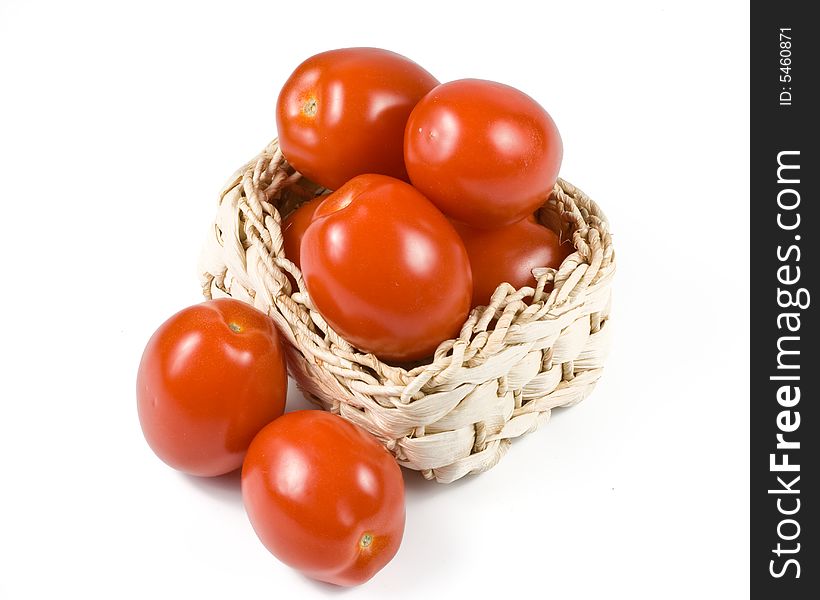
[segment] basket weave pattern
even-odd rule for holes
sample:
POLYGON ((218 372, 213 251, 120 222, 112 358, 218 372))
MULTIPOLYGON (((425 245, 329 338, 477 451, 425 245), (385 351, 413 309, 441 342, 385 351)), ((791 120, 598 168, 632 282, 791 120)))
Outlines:
POLYGON ((287 164, 275 141, 233 175, 220 195, 215 225, 209 234, 200 261, 203 291, 206 298, 230 296, 250 303, 271 316, 286 339, 289 371, 308 398, 373 433, 402 465, 421 471, 426 478, 446 482, 493 467, 508 449, 512 439, 532 431, 548 419, 553 408, 573 405, 588 396, 601 374, 609 337, 610 284, 615 270, 615 258, 606 218, 596 204, 577 188, 560 179, 538 214, 539 221, 573 242, 575 250, 558 269, 535 269, 537 285, 516 290, 508 284, 499 285, 487 306, 472 310, 457 339, 441 343, 430 362, 410 368, 385 364, 372 355, 359 352, 333 331, 312 305, 299 270, 284 254, 280 220, 303 202, 327 191, 301 177, 287 164))

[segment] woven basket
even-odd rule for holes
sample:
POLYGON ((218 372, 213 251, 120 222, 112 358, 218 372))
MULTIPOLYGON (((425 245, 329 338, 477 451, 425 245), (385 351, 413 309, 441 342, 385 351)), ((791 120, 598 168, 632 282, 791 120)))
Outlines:
POLYGON ((371 354, 362 354, 333 331, 311 304, 299 269, 284 254, 280 220, 303 202, 328 191, 303 178, 288 165, 275 141, 231 177, 220 196, 216 221, 203 250, 200 268, 206 298, 230 296, 250 303, 270 315, 287 341, 288 369, 302 391, 315 403, 353 422, 375 435, 403 466, 421 471, 425 478, 446 482, 493 467, 508 449, 512 439, 532 431, 548 419, 553 408, 574 405, 590 393, 601 374, 609 337, 610 286, 615 269, 615 257, 605 216, 598 206, 577 188, 560 179, 538 214, 540 222, 572 241, 576 251, 565 260, 558 271, 548 268, 534 269, 537 285, 516 290, 508 284, 499 285, 487 306, 472 310, 457 339, 442 342, 429 362, 412 368, 387 365, 371 354))

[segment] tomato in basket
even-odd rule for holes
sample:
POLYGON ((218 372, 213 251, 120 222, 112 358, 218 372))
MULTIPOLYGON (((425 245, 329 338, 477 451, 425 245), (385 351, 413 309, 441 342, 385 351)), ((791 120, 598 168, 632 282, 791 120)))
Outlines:
POLYGON ((313 220, 314 213, 321 202, 323 198, 319 197, 311 200, 303 204, 284 219, 281 226, 282 231, 285 256, 298 267, 300 267, 300 251, 302 239, 307 228, 313 220))
POLYGON ((368 173, 384 174, 407 180, 402 147, 407 118, 417 102, 439 82, 432 75, 411 60, 390 51, 374 48, 345 48, 317 54, 300 64, 286 82, 277 100, 276 119, 280 146, 284 155, 294 168, 310 179, 330 189, 336 189, 356 175, 368 173))
POLYGON ((563 153, 561 137, 550 115, 532 98, 512 87, 490 81, 466 79, 442 84, 431 91, 415 107, 408 120, 405 133, 404 152, 406 167, 413 185, 450 217, 476 227, 488 228, 508 225, 523 219, 546 201, 557 179, 563 153))
POLYGON ((470 259, 473 277, 472 306, 487 306, 495 289, 503 282, 509 283, 517 289, 526 286, 535 286, 536 282, 531 269, 538 267, 546 267, 559 268, 564 259, 575 250, 568 240, 562 243, 554 232, 538 223, 532 217, 526 219, 505 227, 493 229, 480 229, 454 222, 455 227, 462 239, 470 259))
POLYGON ((264 428, 252 442, 242 469, 242 496, 249 519, 260 540, 275 557, 310 577, 342 586, 358 585, 370 579, 390 561, 399 549, 405 526, 404 484, 400 468, 393 458, 375 438, 357 426, 336 415, 322 411, 304 410, 286 414, 264 428))
POLYGON ((464 245, 450 222, 426 198, 410 185, 396 179, 380 175, 362 175, 353 179, 323 200, 304 236, 301 248, 301 265, 305 284, 314 306, 334 330, 360 350, 374 354, 383 360, 398 362, 415 360, 431 355, 441 342, 457 335, 469 312, 472 293, 472 280, 469 261, 464 245))
POLYGON ((148 444, 161 459, 175 469, 197 476, 217 476, 239 468, 250 443, 258 431, 283 413, 287 392, 287 379, 284 353, 273 320, 247 303, 223 297, 192 306, 175 314, 159 327, 150 339, 144 351, 137 375, 137 398, 139 421, 148 444))

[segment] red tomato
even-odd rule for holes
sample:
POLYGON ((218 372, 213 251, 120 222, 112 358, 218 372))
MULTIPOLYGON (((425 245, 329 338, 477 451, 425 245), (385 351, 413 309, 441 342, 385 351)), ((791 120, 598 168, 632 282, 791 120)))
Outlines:
POLYGON ((453 223, 462 239, 470 259, 473 277, 473 306, 487 306, 495 289, 503 282, 509 283, 517 289, 527 285, 534 286, 536 282, 531 269, 538 267, 546 267, 559 268, 563 260, 575 250, 569 242, 560 243, 558 236, 551 230, 528 218, 511 225, 495 229, 478 229, 463 224, 453 223))
POLYGON ((338 585, 358 585, 370 579, 390 561, 399 549, 405 524, 404 485, 400 469, 391 455, 368 433, 338 416, 323 411, 305 410, 287 414, 266 426, 252 442, 242 469, 242 496, 250 522, 262 542, 278 559, 310 577, 338 585))
POLYGON ((556 182, 562 158, 562 143, 558 130, 548 113, 533 99, 512 87, 489 81, 466 79, 443 84, 435 88, 418 103, 408 121, 405 133, 404 152, 406 165, 412 184, 450 217, 477 227, 488 228, 508 225, 523 219, 544 203, 556 182))
POLYGON ((301 242, 305 231, 312 221, 316 209, 321 202, 323 198, 316 198, 305 203, 283 220, 282 225, 282 231, 284 246, 285 256, 298 267, 300 267, 300 252, 301 242))
POLYGON ((263 313, 245 303, 232 299, 216 299, 187 308, 174 315, 159 327, 147 344, 138 370, 137 383, 138 414, 144 435, 153 451, 171 467, 193 475, 217 476, 239 468, 251 440, 262 427, 283 413, 287 391, 287 380, 284 354, 273 321, 263 313))
POLYGON ((301 249, 302 272, 308 292, 317 310, 340 335, 364 352, 370 352, 387 361, 409 361, 429 356, 441 342, 457 335, 469 312, 472 284, 469 262, 464 246, 451 224, 432 204, 410 185, 383 175, 362 175, 353 179, 326 198, 316 210, 314 220, 305 233, 301 249))
POLYGON ((411 60, 392 52, 374 48, 348 48, 319 53, 299 65, 284 85, 277 102, 276 119, 281 150, 293 167, 310 179, 330 189, 336 189, 357 174, 380 173, 407 180, 402 149, 404 130, 408 117, 417 101, 439 83, 432 75, 411 60))

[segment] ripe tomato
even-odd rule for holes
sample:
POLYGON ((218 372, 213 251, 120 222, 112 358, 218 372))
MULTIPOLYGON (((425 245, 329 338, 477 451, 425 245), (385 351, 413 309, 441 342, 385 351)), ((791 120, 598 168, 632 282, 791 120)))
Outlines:
POLYGON ((492 294, 500 283, 507 282, 517 289, 527 285, 534 286, 536 282, 532 274, 532 268, 545 267, 559 268, 562 261, 575 250, 569 242, 560 243, 558 236, 554 232, 529 218, 511 225, 495 229, 480 229, 457 223, 454 224, 463 241, 470 260, 473 277, 473 306, 488 305, 492 294))
POLYGON ((240 301, 231 299, 216 299, 187 308, 174 315, 159 327, 147 344, 138 370, 137 383, 138 414, 144 435, 153 451, 170 466, 193 475, 216 476, 239 468, 251 440, 262 427, 283 413, 287 390, 285 357, 273 321, 263 313, 240 301))
POLYGON ((416 102, 439 83, 432 75, 411 60, 392 52, 374 48, 348 48, 319 53, 299 65, 284 85, 277 102, 276 119, 281 150, 293 167, 312 180, 330 189, 336 189, 356 175, 367 173, 380 173, 407 180, 402 149, 404 130, 408 117, 416 102))
POLYGON ((417 104, 407 123, 404 145, 405 162, 412 183, 449 217, 477 227, 488 228, 511 224, 524 218, 545 202, 556 182, 562 158, 562 143, 558 130, 548 113, 533 99, 512 87, 489 81, 466 79, 443 84, 435 88, 417 104))
POLYGON ((409 184, 381 175, 362 175, 353 179, 326 198, 316 210, 314 220, 305 233, 301 249, 302 272, 308 292, 317 310, 336 331, 362 351, 371 352, 387 361, 409 361, 431 355, 440 342, 457 335, 469 312, 472 284, 469 262, 464 246, 451 224, 431 203, 409 184))
POLYGON ((298 267, 300 267, 300 252, 301 242, 305 231, 312 221, 316 209, 321 202, 323 198, 315 198, 303 204, 283 220, 281 229, 283 237, 285 256, 298 267))
POLYGON ((278 559, 310 577, 338 585, 350 586, 366 582, 391 560, 400 546, 405 524, 404 486, 400 468, 390 454, 368 433, 338 416, 319 410, 305 410, 287 414, 266 426, 252 442, 242 469, 242 496, 250 522, 262 542, 278 559))

